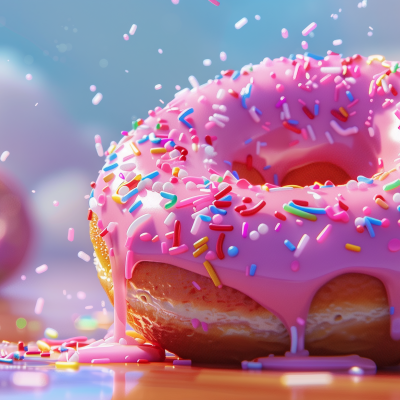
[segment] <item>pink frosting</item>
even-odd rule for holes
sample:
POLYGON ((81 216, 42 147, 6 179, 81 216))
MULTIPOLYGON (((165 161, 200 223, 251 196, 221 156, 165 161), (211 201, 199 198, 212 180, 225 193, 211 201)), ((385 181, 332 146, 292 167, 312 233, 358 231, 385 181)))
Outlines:
POLYGON ((400 147, 399 118, 394 94, 400 89, 400 72, 389 72, 397 63, 356 56, 344 60, 332 53, 321 61, 298 54, 295 60, 284 58, 263 60, 259 65, 243 67, 241 71, 224 71, 224 75, 204 85, 181 91, 164 109, 156 108, 146 120, 136 122, 132 131, 120 141, 117 153, 111 147, 104 168, 117 164, 115 168, 100 173, 89 205, 106 227, 111 222, 118 223, 114 231, 103 236, 108 246, 113 249, 112 266, 116 297, 116 343, 124 334, 126 317, 125 302, 125 277, 129 278, 135 264, 142 260, 166 262, 202 275, 210 276, 203 264, 208 259, 221 284, 241 291, 278 316, 286 326, 292 337, 291 353, 304 354, 305 323, 310 304, 317 290, 334 277, 350 272, 368 274, 381 280, 385 285, 391 310, 391 337, 400 340, 400 299, 399 238, 397 199, 400 186, 393 188, 400 177, 397 170, 383 180, 370 181, 356 176, 372 177, 383 166, 386 171, 396 167, 400 147), (290 169, 314 162, 330 162, 343 168, 354 180, 343 186, 329 187, 279 188, 280 181, 290 169), (156 171, 157 176, 138 185, 139 190, 123 205, 112 197, 130 170, 143 177, 156 171), (233 161, 252 164, 265 177, 266 187, 253 186, 244 180, 237 181, 230 171, 233 161), (282 207, 294 200, 307 200, 313 220, 289 213, 282 207), (193 243, 206 236, 208 249, 195 258, 193 243), (341 106, 349 115, 346 123, 335 117, 341 106), (217 194, 229 184, 231 200, 217 194), (215 210, 212 205, 215 199, 230 202, 215 210), (221 232, 225 234, 222 246, 223 258, 217 247, 221 232), (383 196, 385 208, 374 200, 376 194, 383 196), (259 206, 257 214, 246 216, 247 210, 259 206), (248 208, 240 213, 233 208, 243 204, 248 208), (168 198, 162 197, 159 192, 163 185, 168 198), (111 173, 115 176, 107 182, 102 179, 111 173), (275 217, 276 211, 284 215, 285 219, 275 217), (251 203, 241 202, 244 197, 251 198, 251 203), (142 240, 158 235, 159 240, 142 240), (127 211, 136 203, 138 207, 132 212, 127 211), (152 139, 141 143, 146 134, 152 139), (244 221, 247 234, 241 234, 244 221), (227 212, 220 218, 212 215, 227 212), (320 109, 317 116, 315 111, 316 103, 320 109), (381 75, 387 76, 377 85, 381 75), (174 151, 172 141, 179 147, 174 151))

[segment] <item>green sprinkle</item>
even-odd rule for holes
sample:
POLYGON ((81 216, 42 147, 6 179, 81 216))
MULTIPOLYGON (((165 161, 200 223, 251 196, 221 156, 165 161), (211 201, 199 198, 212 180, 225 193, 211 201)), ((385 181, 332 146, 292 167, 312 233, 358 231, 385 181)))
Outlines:
POLYGON ((135 130, 138 128, 138 122, 137 121, 133 121, 132 124, 132 129, 135 130))
POLYGON ((176 195, 174 195, 171 200, 170 202, 166 203, 164 207, 166 208, 164 209, 168 209, 172 208, 177 202, 177 198, 178 199, 176 195))
POLYGON ((391 71, 392 73, 396 73, 397 69, 398 69, 399 65, 397 62, 393 67, 392 65, 391 71))
POLYGON ((302 218, 312 221, 316 221, 317 219, 316 215, 311 214, 301 210, 292 207, 285 203, 283 206, 283 209, 287 212, 302 218))
POLYGON ((158 123, 156 126, 156 128, 158 131, 161 127, 162 126, 158 123))
POLYGON ((398 179, 388 184, 383 186, 383 190, 385 191, 389 191, 394 189, 400 186, 400 180, 398 179))

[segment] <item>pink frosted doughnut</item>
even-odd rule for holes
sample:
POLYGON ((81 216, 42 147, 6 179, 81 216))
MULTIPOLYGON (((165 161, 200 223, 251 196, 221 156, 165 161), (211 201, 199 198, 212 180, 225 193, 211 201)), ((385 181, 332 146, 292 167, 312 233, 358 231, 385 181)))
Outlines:
MULTIPOLYGON (((199 85, 194 77, 188 78, 194 88, 180 90, 164 109, 158 107, 144 120, 136 120, 130 133, 110 148, 89 203, 92 213, 91 235, 97 256, 96 266, 104 288, 114 300, 120 328, 116 325, 115 340, 125 335, 126 305, 128 301, 128 321, 150 341, 195 361, 231 362, 290 351, 295 354, 344 354, 353 353, 372 358, 381 365, 399 362, 400 336, 400 298, 399 229, 400 177, 397 168, 400 138, 398 127, 400 115, 395 99, 400 88, 398 65, 379 56, 364 57, 357 55, 343 59, 332 51, 325 58, 309 54, 271 60, 267 57, 258 65, 247 65, 239 71, 227 70, 205 85, 199 85), (341 330, 358 311, 365 324, 374 309, 378 309, 374 322, 383 331, 370 338, 377 350, 350 347, 346 335, 336 337, 337 344, 318 346, 316 336, 325 315, 330 315, 324 337, 341 330), (325 307, 321 290, 327 285, 340 290, 339 280, 357 293, 358 278, 378 291, 372 303, 354 300, 355 308, 341 313, 325 307), (256 323, 251 310, 241 308, 246 301, 271 314, 270 327, 256 323), (165 267, 164 297, 156 293, 156 283, 150 281, 152 264, 159 280, 165 267), (252 337, 262 340, 268 344, 245 352, 252 337), (218 301, 231 303, 236 295, 239 303, 218 313, 218 301), (118 224, 112 235, 103 230, 111 221, 118 224), (201 303, 202 290, 211 298, 209 305, 201 303), (187 301, 187 308, 178 302, 179 292, 187 301), (113 294, 112 278, 117 287, 128 287, 113 294), (183 280, 173 278, 174 271, 181 271, 183 280), (164 311, 163 320, 154 310, 164 311), (129 183, 124 178, 130 170, 129 183)), ((332 298, 343 296, 343 304, 348 300, 344 290, 332 298)))

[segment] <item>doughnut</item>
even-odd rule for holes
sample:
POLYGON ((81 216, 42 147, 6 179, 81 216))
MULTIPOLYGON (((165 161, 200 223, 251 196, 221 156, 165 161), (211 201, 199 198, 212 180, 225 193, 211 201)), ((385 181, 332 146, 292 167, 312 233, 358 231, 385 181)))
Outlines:
MULTIPOLYGON (((400 280, 399 257, 400 243, 399 108, 396 99, 400 85, 398 63, 386 60, 382 55, 342 57, 331 51, 324 57, 308 53, 273 59, 266 58, 258 65, 247 64, 240 71, 226 70, 201 86, 193 76, 188 79, 193 87, 183 89, 164 107, 149 111, 148 118, 134 121, 131 130, 123 131, 120 143, 112 142, 105 153, 105 163, 90 194, 88 217, 97 273, 103 287, 115 308, 116 328, 112 342, 124 338, 126 321, 156 349, 161 348, 198 363, 234 363, 273 356, 340 356, 353 354, 373 360, 379 367, 400 363, 400 280)), ((101 144, 97 138, 96 150, 102 155, 101 144)))

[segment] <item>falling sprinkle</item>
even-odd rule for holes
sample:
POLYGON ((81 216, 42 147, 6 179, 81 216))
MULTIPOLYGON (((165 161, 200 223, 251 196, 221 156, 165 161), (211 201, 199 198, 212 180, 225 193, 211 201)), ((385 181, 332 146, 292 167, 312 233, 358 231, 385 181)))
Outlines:
POLYGON ((10 154, 10 152, 9 151, 5 151, 1 154, 0 159, 3 162, 5 162, 8 157, 10 154))
POLYGON ((260 15, 255 15, 255 19, 258 20, 260 20, 261 19, 260 15))
POLYGON ((89 88, 91 92, 95 92, 96 90, 96 86, 95 85, 91 85, 89 88))
POLYGON ((48 270, 48 266, 45 264, 44 264, 40 266, 35 269, 36 273, 39 274, 46 272, 48 270))
POLYGON ((101 101, 103 97, 104 96, 100 93, 98 93, 93 97, 92 102, 93 105, 98 105, 101 101))
POLYGON ((34 105, 37 106, 39 104, 37 103, 34 105))
POLYGON ((203 61, 203 65, 206 66, 210 66, 212 62, 210 59, 206 59, 204 60, 203 61))
POLYGON ((162 86, 161 84, 157 84, 156 86, 155 84, 155 90, 159 90, 163 87, 162 86))
POLYGON ((164 101, 161 99, 158 100, 163 104, 164 104, 164 101))
POLYGON ((40 297, 37 300, 35 307, 35 311, 34 309, 35 314, 39 315, 42 312, 44 304, 44 299, 40 297))
POLYGON ((302 35, 305 36, 306 36, 315 29, 317 28, 317 24, 314 22, 312 22, 312 23, 308 25, 304 30, 303 28, 302 35))
POLYGON ((81 251, 79 252, 78 253, 78 257, 87 262, 90 261, 90 256, 85 253, 86 252, 81 251))
POLYGON ((243 17, 245 18, 240 19, 235 25, 236 30, 237 29, 241 29, 244 25, 246 25, 248 21, 247 18, 243 17))
POLYGON ((56 208, 59 204, 59 202, 55 200, 54 202, 53 200, 53 204, 56 208))
POLYGON ((177 86, 176 84, 175 89, 179 91, 180 89, 181 91, 181 88, 178 84, 177 86))
POLYGON ((302 41, 301 44, 301 45, 304 50, 308 49, 308 43, 306 41, 302 41))
POLYGON ((89 306, 85 306, 85 309, 93 309, 93 306, 91 305, 87 305, 89 306))
POLYGON ((137 25, 135 24, 133 24, 130 29, 129 32, 129 33, 131 36, 134 35, 137 29, 137 25))
POLYGON ((129 35, 128 34, 124 34, 123 37, 125 41, 128 41, 129 39, 129 35))
POLYGON ((220 4, 220 2, 216 0, 209 0, 209 2, 216 6, 219 6, 220 4))
POLYGON ((371 32, 370 30, 367 34, 368 36, 372 36, 373 34, 372 30, 371 32))
POLYGON ((342 40, 340 39, 336 39, 338 40, 334 40, 333 43, 334 46, 337 46, 342 44, 342 40))
POLYGON ((281 33, 281 34, 284 39, 288 38, 289 34, 287 29, 286 28, 282 28, 281 33))
POLYGON ((161 54, 163 54, 163 50, 162 49, 158 49, 158 53, 161 54))
POLYGON ((21 280, 25 281, 26 280, 26 276, 24 275, 22 275, 21 278, 21 280))
POLYGON ((32 193, 36 193, 36 191, 34 190, 32 190, 32 193))
POLYGON ((220 54, 220 60, 222 61, 226 61, 227 57, 227 54, 226 53, 222 51, 220 54))
POLYGON ((179 4, 179 0, 171 0, 172 4, 177 5, 179 4))
POLYGON ((25 77, 27 81, 28 80, 29 81, 33 79, 31 78, 33 78, 31 74, 27 74, 25 77))

